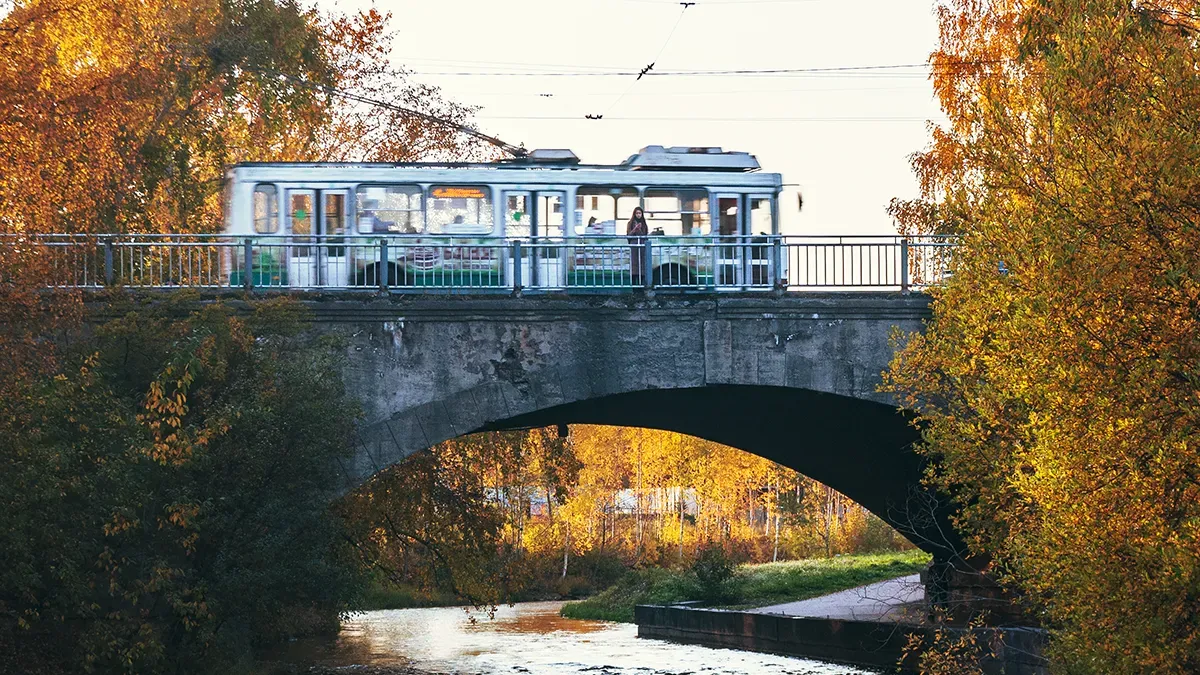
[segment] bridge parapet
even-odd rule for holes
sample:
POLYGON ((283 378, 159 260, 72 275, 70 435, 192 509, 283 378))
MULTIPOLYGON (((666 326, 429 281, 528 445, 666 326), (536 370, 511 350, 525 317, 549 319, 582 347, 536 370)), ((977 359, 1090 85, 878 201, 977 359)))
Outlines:
POLYGON ((47 254, 52 271, 46 285, 59 288, 240 289, 262 292, 333 289, 389 293, 535 293, 558 292, 623 294, 635 291, 669 291, 678 293, 848 290, 877 292, 918 290, 940 283, 947 274, 956 238, 941 236, 751 236, 617 237, 609 236, 499 238, 447 236, 276 236, 234 237, 223 235, 65 235, 13 236, 0 237, 0 245, 36 247, 47 254))

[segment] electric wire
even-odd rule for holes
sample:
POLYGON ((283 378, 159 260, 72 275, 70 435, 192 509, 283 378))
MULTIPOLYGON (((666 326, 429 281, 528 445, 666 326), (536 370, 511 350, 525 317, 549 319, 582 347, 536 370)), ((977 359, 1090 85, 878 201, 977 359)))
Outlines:
MULTIPOLYGON (((614 121, 665 122, 734 122, 757 123, 780 122, 824 122, 829 123, 840 122, 928 122, 928 117, 851 117, 841 116, 819 117, 691 117, 669 116, 617 116, 602 119, 614 121)), ((552 115, 480 115, 479 119, 486 120, 570 121, 581 121, 580 116, 552 115)))
POLYGON ((647 66, 638 72, 636 79, 627 87, 625 91, 612 102, 604 112, 598 116, 586 116, 590 119, 598 119, 610 113, 613 108, 623 99, 644 76, 651 72, 657 61, 662 56, 682 21, 688 10, 694 3, 690 2, 681 2, 682 8, 670 32, 655 56, 647 66))
POLYGON ((922 63, 792 68, 678 70, 667 71, 601 70, 586 71, 582 70, 540 71, 408 71, 412 74, 446 76, 537 76, 556 77, 579 76, 607 76, 616 77, 635 76, 658 77, 734 76, 786 75, 813 75, 830 74, 845 75, 868 74, 873 76, 886 75, 916 77, 927 77, 925 73, 905 73, 896 71, 919 69, 939 71, 968 66, 991 65, 1009 63, 1003 60, 982 60, 932 64, 922 63))

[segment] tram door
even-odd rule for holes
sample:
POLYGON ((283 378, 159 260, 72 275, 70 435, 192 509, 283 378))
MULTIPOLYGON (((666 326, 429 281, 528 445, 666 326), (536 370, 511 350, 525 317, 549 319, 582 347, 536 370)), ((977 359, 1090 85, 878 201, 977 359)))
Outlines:
MULTIPOLYGON (((504 229, 505 237, 510 240, 519 239, 523 247, 530 243, 533 232, 533 215, 530 211, 533 206, 533 197, 531 192, 525 191, 505 191, 504 195, 505 203, 505 225, 504 229)), ((520 265, 520 286, 525 287, 533 286, 534 274, 533 265, 529 264, 531 259, 530 251, 523 248, 522 259, 520 265)), ((514 276, 514 261, 510 259, 508 263, 507 278, 511 280, 514 276)))
POLYGON ((320 233, 317 226, 316 202, 317 194, 315 190, 303 189, 289 189, 287 199, 287 221, 290 249, 287 257, 288 277, 291 285, 312 287, 320 285, 320 278, 318 274, 318 249, 312 236, 320 233))
POLYGON ((321 285, 332 286, 341 286, 347 284, 351 275, 349 254, 343 238, 347 230, 349 197, 347 190, 321 190, 320 195, 321 207, 319 232, 325 236, 325 246, 318 252, 317 269, 321 285))
POLYGON ((759 287, 772 284, 771 235, 778 234, 778 225, 775 221, 773 204, 775 199, 769 195, 748 195, 744 197, 743 210, 745 217, 746 234, 749 235, 747 248, 749 283, 759 287))
POLYGON ((344 285, 349 277, 348 253, 344 241, 340 237, 345 235, 348 216, 348 192, 344 190, 293 189, 288 191, 288 229, 290 248, 288 259, 288 277, 292 285, 312 287, 344 285))
POLYGON ((749 269, 748 261, 750 257, 742 195, 733 194, 717 194, 716 199, 718 212, 717 217, 717 232, 720 237, 717 260, 716 279, 718 287, 741 288, 747 284, 749 269))
MULTIPOLYGON (((565 279, 559 243, 563 234, 565 192, 557 191, 534 191, 512 190, 504 192, 505 206, 505 236, 510 239, 521 239, 523 250, 521 265, 521 286, 529 288, 556 286, 562 283, 565 279)), ((513 269, 510 259, 508 273, 512 279, 513 269)))

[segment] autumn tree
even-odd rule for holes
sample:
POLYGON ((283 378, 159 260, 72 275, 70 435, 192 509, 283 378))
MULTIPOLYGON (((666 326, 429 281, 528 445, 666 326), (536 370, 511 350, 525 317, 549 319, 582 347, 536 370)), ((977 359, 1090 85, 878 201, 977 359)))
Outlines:
POLYGON ((908 231, 962 233, 950 280, 935 295, 934 318, 925 337, 912 337, 892 368, 895 385, 924 424, 924 452, 937 461, 932 480, 958 500, 958 522, 975 551, 993 557, 993 572, 1024 590, 1053 631, 1055 667, 1071 673, 1187 673, 1200 671, 1200 472, 1200 236, 1200 47, 1195 2, 1090 0, 997 1, 950 0, 939 6, 940 46, 931 59, 933 83, 949 122, 933 129, 933 144, 913 160, 924 198, 893 206, 908 231))
POLYGON ((120 0, 19 0, 0 21, 0 159, 0 231, 113 232, 193 232, 219 229, 221 182, 225 166, 243 160, 388 160, 487 156, 478 144, 428 115, 468 123, 472 109, 445 100, 435 88, 407 83, 403 71, 387 62, 390 42, 386 16, 373 10, 351 15, 322 13, 288 0, 206 0, 182 4, 155 0, 131 4, 120 0))
POLYGON ((342 525, 326 508, 339 486, 331 467, 349 450, 358 410, 337 378, 339 346, 300 338, 300 311, 289 303, 268 302, 241 316, 220 304, 189 313, 187 305, 144 308, 68 342, 57 377, 35 379, 21 397, 5 405, 21 414, 0 417, 0 670, 6 672, 228 673, 249 661, 251 647, 294 635, 332 628, 357 593, 358 580, 341 544, 342 525))

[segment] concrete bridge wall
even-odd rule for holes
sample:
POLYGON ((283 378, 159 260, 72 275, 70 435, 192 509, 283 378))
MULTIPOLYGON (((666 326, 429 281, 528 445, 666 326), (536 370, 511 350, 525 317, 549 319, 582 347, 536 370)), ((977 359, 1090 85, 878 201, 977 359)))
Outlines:
POLYGON ((943 516, 928 513, 928 497, 919 486, 921 463, 910 447, 917 435, 889 396, 876 391, 893 352, 889 339, 892 330, 918 331, 929 313, 927 296, 859 293, 773 297, 755 296, 468 298, 448 296, 396 296, 371 300, 309 300, 318 330, 344 335, 350 354, 346 383, 363 398, 366 412, 358 453, 342 470, 348 488, 359 485, 379 471, 441 441, 477 431, 563 423, 598 423, 674 430, 717 441, 773 459, 840 490, 911 536, 919 545, 942 556, 939 546, 957 544, 943 516))

